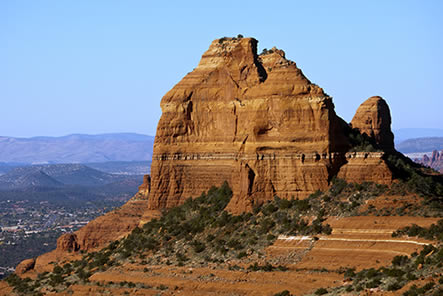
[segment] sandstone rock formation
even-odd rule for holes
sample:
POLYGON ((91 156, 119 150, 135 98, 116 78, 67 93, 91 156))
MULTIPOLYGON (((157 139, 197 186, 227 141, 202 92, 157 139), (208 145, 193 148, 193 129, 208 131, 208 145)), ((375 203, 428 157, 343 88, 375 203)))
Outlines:
MULTIPOLYGON (((335 114, 332 99, 319 87, 308 80, 294 62, 286 59, 284 51, 274 48, 261 55, 256 54, 257 41, 252 38, 224 38, 213 41, 196 68, 190 72, 162 98, 161 107, 163 112, 158 125, 151 168, 150 186, 145 184, 140 194, 149 200, 149 209, 169 208, 180 204, 188 197, 197 196, 211 186, 218 185, 227 180, 233 189, 234 196, 227 209, 233 212, 240 212, 251 209, 253 205, 271 199, 276 195, 283 198, 303 198, 315 191, 327 189, 330 181, 348 161, 345 154, 351 146, 345 135, 347 124, 335 114)), ((353 126, 373 137, 384 149, 393 150, 393 139, 391 130, 389 109, 383 99, 374 97, 365 102, 359 109, 353 121, 353 126)), ((366 172, 355 175, 356 170, 366 169, 366 161, 348 167, 340 174, 349 180, 360 180, 388 182, 392 177, 385 165, 371 165, 371 169, 381 169, 383 173, 375 174, 366 172)), ((376 157, 372 156, 371 161, 384 163, 381 154, 376 157)))
POLYGON ((433 150, 432 154, 430 157, 425 154, 422 159, 415 159, 414 161, 423 165, 426 166, 430 167, 438 171, 443 174, 443 150, 441 151, 433 150))
POLYGON ((395 151, 394 146, 394 136, 391 130, 391 119, 389 107, 384 99, 378 96, 375 96, 370 98, 360 105, 356 113, 351 122, 352 128, 358 129, 361 133, 365 133, 370 137, 374 138, 376 142, 383 150, 392 152, 395 151))
MULTIPOLYGON (((103 247, 108 243, 129 233, 132 229, 159 214, 158 210, 174 207, 184 202, 187 198, 199 196, 203 192, 228 180, 233 192, 233 197, 227 209, 235 214, 250 210, 255 205, 278 196, 282 198, 304 198, 315 191, 327 189, 333 177, 337 176, 351 182, 373 181, 377 183, 388 184, 392 183, 392 174, 385 162, 383 152, 347 152, 352 148, 348 136, 351 127, 335 114, 332 99, 319 87, 308 80, 294 62, 286 59, 283 51, 275 48, 257 56, 257 41, 252 38, 223 38, 214 41, 203 55, 199 65, 168 92, 161 100, 162 115, 157 128, 150 176, 146 176, 135 197, 121 208, 96 219, 75 233, 62 236, 58 241, 56 250, 38 257, 35 264, 35 270, 40 271, 50 268, 49 262, 62 260, 68 252, 73 253, 80 250, 88 251, 103 247)), ((393 151, 393 137, 390 128, 390 113, 385 101, 378 97, 373 97, 360 106, 351 126, 371 136, 386 151, 393 151)))
POLYGON ((74 233, 68 233, 61 235, 57 240, 57 249, 63 251, 72 251, 76 252, 76 251, 80 250, 80 244, 79 244, 77 235, 74 233))
POLYGON ((346 154, 347 163, 341 167, 337 177, 345 180, 348 182, 360 183, 367 182, 371 182, 388 185, 392 183, 392 173, 383 158, 383 152, 351 152, 346 154))

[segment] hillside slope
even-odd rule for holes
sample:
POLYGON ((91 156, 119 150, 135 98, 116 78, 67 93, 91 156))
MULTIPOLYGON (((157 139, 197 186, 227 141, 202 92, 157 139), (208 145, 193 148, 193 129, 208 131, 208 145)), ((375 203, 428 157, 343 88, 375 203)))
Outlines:
POLYGON ((57 164, 55 165, 36 165, 16 168, 11 170, 5 174, 0 176, 0 189, 16 189, 30 187, 59 187, 62 185, 71 185, 94 186, 104 185, 110 183, 115 182, 124 178, 123 176, 115 175, 102 172, 80 164, 57 164))
MULTIPOLYGON (((35 279, 23 281, 15 275, 7 279, 17 292, 31 293, 38 291, 45 294, 74 295, 109 294, 116 295, 178 295, 276 295, 284 290, 297 295, 311 294, 317 291, 333 292, 337 289, 347 289, 369 293, 371 288, 380 287, 377 291, 408 289, 411 282, 421 287, 429 282, 428 276, 436 274, 434 282, 443 281, 438 276, 443 270, 436 264, 443 253, 438 243, 443 225, 441 218, 412 217, 403 215, 418 205, 414 200, 401 216, 376 216, 374 210, 382 212, 389 207, 376 207, 367 212, 366 203, 380 199, 388 199, 393 192, 384 187, 373 184, 360 185, 354 184, 345 184, 339 181, 328 192, 315 194, 304 200, 287 200, 277 198, 250 213, 232 215, 223 210, 233 195, 226 183, 220 188, 214 188, 195 199, 189 199, 181 206, 174 208, 157 218, 153 214, 141 217, 140 205, 146 205, 146 201, 131 201, 119 210, 96 220, 95 231, 88 234, 88 228, 84 228, 81 233, 64 235, 58 241, 58 249, 39 258, 35 261, 24 262, 17 268, 23 272, 32 267, 41 273, 28 272, 23 275, 35 279), (144 223, 138 225, 130 234, 100 250, 80 244, 83 235, 93 235, 100 239, 109 240, 107 228, 110 224, 98 225, 104 219, 121 219, 126 215, 131 218, 125 220, 130 224, 145 218, 144 223), (408 274, 388 266, 393 262, 419 262, 423 261, 422 266, 407 266, 408 274), (89 250, 88 254, 81 255, 80 250, 89 250), (417 226, 402 229, 412 223, 417 226), (374 283, 371 273, 378 279, 374 283), (47 264, 56 261, 58 265, 47 264)), ((434 284, 429 290, 439 292, 439 286, 434 284)), ((120 234, 129 233, 124 229, 120 229, 120 234)))

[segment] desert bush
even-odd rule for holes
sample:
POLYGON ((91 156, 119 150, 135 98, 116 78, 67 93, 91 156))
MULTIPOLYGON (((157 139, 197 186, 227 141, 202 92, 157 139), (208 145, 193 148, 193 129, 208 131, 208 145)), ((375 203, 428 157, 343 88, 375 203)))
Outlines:
POLYGON ((396 231, 392 234, 393 237, 397 237, 403 235, 407 235, 411 237, 417 236, 420 237, 430 240, 436 240, 443 241, 443 219, 442 219, 437 222, 437 224, 433 224, 427 228, 424 228, 414 224, 412 226, 408 226, 400 229, 396 231))
POLYGON ((279 292, 273 295, 276 296, 292 296, 294 295, 289 292, 291 291, 286 290, 279 292))
POLYGON ((255 263, 248 266, 247 270, 250 271, 259 271, 270 272, 278 270, 279 271, 286 271, 289 269, 286 267, 281 265, 277 266, 273 266, 273 265, 269 263, 265 263, 264 265, 259 265, 256 261, 255 263))
POLYGON ((395 282, 387 286, 387 291, 394 291, 398 290, 402 288, 402 286, 399 282, 395 282))
POLYGON ((392 263, 394 266, 402 266, 410 262, 409 258, 407 256, 403 256, 399 255, 393 258, 392 263))
POLYGON ((204 251, 206 247, 204 243, 200 241, 196 240, 194 240, 191 244, 193 248, 196 253, 200 253, 204 251))
POLYGON ((328 291, 324 288, 320 288, 315 291, 315 295, 323 295, 328 293, 328 291))
POLYGON ((332 181, 332 185, 329 190, 332 196, 336 196, 342 192, 345 188, 347 186, 347 182, 345 180, 337 178, 334 177, 332 181))

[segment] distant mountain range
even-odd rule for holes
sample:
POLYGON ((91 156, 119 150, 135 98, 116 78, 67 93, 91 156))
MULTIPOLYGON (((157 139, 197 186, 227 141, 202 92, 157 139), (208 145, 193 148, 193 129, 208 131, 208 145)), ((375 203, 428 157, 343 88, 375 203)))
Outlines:
POLYGON ((131 133, 116 133, 112 134, 90 135, 80 134, 76 134, 60 137, 38 137, 26 138, 0 137, 0 162, 7 163, 34 164, 53 163, 94 163, 114 161, 146 161, 151 160, 152 156, 154 137, 150 136, 131 133))
MULTIPOLYGON (((120 174, 111 174, 94 169, 84 165, 76 164, 51 164, 49 165, 36 165, 13 168, 0 177, 0 201, 9 200, 18 200, 49 201, 52 203, 67 205, 78 205, 86 201, 122 200, 126 201, 137 192, 137 188, 142 184, 143 176, 131 174, 127 172, 120 174)), ((120 163, 119 169, 124 171, 124 166, 120 163)), ((111 169, 113 168, 112 164, 108 162, 107 166, 111 169)), ((131 165, 128 171, 131 172, 131 165)))
POLYGON ((424 137, 418 138, 408 139, 396 145, 396 149, 401 152, 405 154, 414 153, 431 152, 435 150, 443 150, 443 137, 424 137))
POLYGON ((420 138, 439 137, 443 137, 443 129, 431 128, 403 128, 401 129, 393 130, 394 136, 394 140, 396 145, 406 140, 411 139, 420 138))

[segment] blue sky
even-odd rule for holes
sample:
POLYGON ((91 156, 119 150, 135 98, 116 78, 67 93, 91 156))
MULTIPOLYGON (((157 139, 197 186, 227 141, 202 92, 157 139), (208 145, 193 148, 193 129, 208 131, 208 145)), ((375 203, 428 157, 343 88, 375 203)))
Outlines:
POLYGON ((349 122, 359 104, 372 95, 384 96, 391 108, 394 129, 414 127, 427 128, 443 128, 443 56, 443 1, 174 1, 141 1, 83 0, 69 1, 3 0, 0 4, 0 135, 24 137, 41 135, 56 136, 77 133, 133 132, 154 135, 161 112, 159 105, 162 96, 198 64, 199 59, 213 39, 241 34, 259 39, 259 49, 277 47, 285 50, 287 57, 296 62, 310 80, 319 85, 334 98, 337 113, 349 122))

